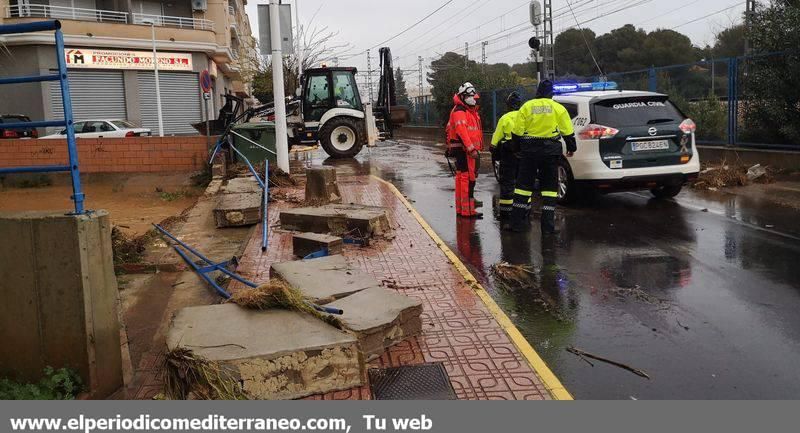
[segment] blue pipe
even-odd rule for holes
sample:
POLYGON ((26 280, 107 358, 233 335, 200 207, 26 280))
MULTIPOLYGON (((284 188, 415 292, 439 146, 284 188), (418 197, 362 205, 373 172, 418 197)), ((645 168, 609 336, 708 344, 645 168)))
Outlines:
POLYGON ((213 164, 213 161, 216 155, 219 151, 221 147, 223 139, 226 135, 224 133, 218 140, 212 153, 211 157, 209 161, 209 165, 213 164))
POLYGON ((78 159, 78 154, 74 129, 72 104, 64 53, 64 43, 63 34, 60 28, 60 23, 55 20, 55 37, 57 62, 60 78, 61 90, 64 118, 66 128, 68 155, 71 174, 71 180, 73 192, 72 199, 74 203, 75 210, 75 214, 79 215, 84 213, 84 200, 85 196, 82 190, 78 159))
POLYGON ((11 173, 36 173, 59 172, 65 172, 70 171, 70 166, 29 166, 27 167, 20 167, 0 168, 0 174, 11 173))
POLYGON ((50 75, 44 75, 32 76, 20 77, 4 78, 0 78, 0 85, 7 84, 32 83, 33 82, 56 81, 60 80, 60 75, 56 74, 50 75))
POLYGON ((164 229, 164 228, 157 224, 153 224, 153 226, 170 239, 174 241, 208 264, 216 264, 206 257, 190 246, 176 238, 176 237, 164 229))
POLYGON ((249 159, 231 144, 230 147, 232 149, 241 157, 243 158, 247 165, 249 169, 254 176, 258 182, 263 191, 264 188, 265 190, 265 185, 256 171, 250 162, 249 159))
POLYGON ((263 199, 262 232, 262 253, 266 251, 268 246, 268 211, 269 189, 269 160, 265 159, 265 179, 263 195, 263 199))
POLYGON ((192 261, 186 254, 182 249, 175 245, 173 247, 177 253, 181 256, 186 263, 195 270, 196 273, 215 289, 215 291, 225 299, 230 299, 231 295, 223 288, 220 286, 207 275, 201 271, 197 264, 192 261))
POLYGON ((67 126, 65 119, 59 121, 41 121, 21 122, 3 123, 3 129, 28 129, 40 127, 56 127, 67 126))
POLYGON ((26 33, 57 30, 61 28, 61 23, 57 20, 53 20, 49 21, 42 21, 26 23, 5 25, 0 25, 0 35, 5 34, 26 33))

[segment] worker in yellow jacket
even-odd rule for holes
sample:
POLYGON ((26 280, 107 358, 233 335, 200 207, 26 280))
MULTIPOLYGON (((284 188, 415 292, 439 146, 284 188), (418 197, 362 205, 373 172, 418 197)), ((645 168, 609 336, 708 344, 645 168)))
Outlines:
POLYGON ((518 157, 513 148, 512 131, 518 115, 518 111, 523 101, 518 92, 511 92, 506 99, 506 104, 509 111, 500 118, 495 129, 491 142, 492 161, 499 161, 498 176, 500 187, 500 195, 498 203, 498 214, 502 224, 509 224, 513 206, 514 189, 518 168, 518 157))
POLYGON ((555 212, 558 199, 558 165, 563 153, 561 138, 566 144, 566 156, 571 157, 577 148, 572 121, 565 107, 553 100, 553 83, 546 79, 539 84, 536 97, 522 105, 513 127, 512 136, 519 153, 519 167, 515 185, 510 229, 514 231, 526 231, 530 228, 528 217, 535 180, 538 172, 542 199, 541 229, 543 234, 556 234, 555 221, 555 212))

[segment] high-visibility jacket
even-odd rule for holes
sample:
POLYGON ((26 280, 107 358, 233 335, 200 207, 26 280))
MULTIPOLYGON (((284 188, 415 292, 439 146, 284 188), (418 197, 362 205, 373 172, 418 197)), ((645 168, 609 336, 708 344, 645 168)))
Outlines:
POLYGON ((450 149, 463 147, 466 152, 470 153, 474 150, 482 151, 483 135, 481 121, 477 106, 466 106, 456 94, 453 98, 454 103, 454 107, 451 111, 448 123, 446 128, 447 134, 447 144, 450 149))
POLYGON ((539 139, 556 138, 563 136, 572 136, 574 133, 573 125, 569 114, 565 107, 559 103, 549 98, 537 98, 528 101, 520 108, 519 113, 514 123, 513 134, 524 138, 535 138, 539 139))
POLYGON ((512 132, 519 114, 519 111, 510 111, 502 116, 499 120, 496 128, 492 137, 491 144, 492 147, 497 147, 499 143, 504 143, 512 139, 512 132))

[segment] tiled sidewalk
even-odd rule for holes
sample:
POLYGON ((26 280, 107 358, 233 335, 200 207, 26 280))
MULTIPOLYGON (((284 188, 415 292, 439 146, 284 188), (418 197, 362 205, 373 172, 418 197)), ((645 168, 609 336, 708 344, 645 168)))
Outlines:
MULTIPOLYGON (((375 242, 367 248, 345 245, 345 255, 351 263, 404 294, 421 299, 423 303, 423 331, 421 336, 405 340, 371 363, 371 367, 408 365, 429 362, 442 362, 445 366, 458 399, 550 399, 551 395, 540 378, 480 297, 406 206, 389 185, 369 176, 340 177, 338 183, 345 202, 386 207, 394 228, 394 239, 375 242)), ((273 228, 270 232, 268 252, 262 254, 260 230, 255 230, 240 261, 239 272, 257 282, 268 281, 270 264, 292 259, 291 234, 273 228)), ((370 399, 369 386, 313 397, 317 399, 370 399)), ((270 225, 276 227, 280 209, 292 206, 284 201, 270 204, 270 225)), ((302 197, 302 191, 283 188, 280 193, 302 197)), ((232 292, 240 287, 231 286, 232 292)))

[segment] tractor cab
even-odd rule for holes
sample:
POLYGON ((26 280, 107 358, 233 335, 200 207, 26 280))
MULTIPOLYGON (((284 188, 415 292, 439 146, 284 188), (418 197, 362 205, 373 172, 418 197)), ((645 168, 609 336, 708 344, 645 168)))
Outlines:
POLYGON ((355 80, 356 68, 350 67, 337 67, 333 68, 318 68, 306 70, 303 75, 304 81, 301 95, 303 107, 303 122, 319 122, 328 111, 335 108, 345 108, 363 112, 363 107, 355 80))

